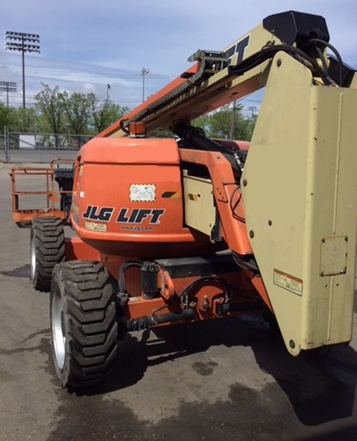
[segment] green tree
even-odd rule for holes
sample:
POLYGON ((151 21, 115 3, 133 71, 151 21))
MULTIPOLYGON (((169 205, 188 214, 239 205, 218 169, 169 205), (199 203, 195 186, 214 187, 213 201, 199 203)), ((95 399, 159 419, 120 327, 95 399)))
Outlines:
POLYGON ((92 122, 95 133, 99 133, 114 122, 119 119, 126 113, 130 110, 126 107, 121 107, 120 105, 112 103, 110 100, 106 100, 100 104, 96 103, 95 109, 92 114, 93 118, 92 122))
MULTIPOLYGON (((232 122, 231 120, 233 111, 227 105, 209 115, 209 127, 207 132, 207 136, 214 138, 221 138, 226 139, 231 138, 231 126, 232 122)), ((234 123, 236 123, 237 116, 238 112, 235 113, 234 123)))
POLYGON ((197 127, 201 128, 204 132, 206 135, 210 129, 210 115, 208 114, 195 118, 192 122, 193 127, 197 127))
POLYGON ((64 94, 64 108, 67 120, 67 130, 72 134, 76 136, 74 138, 76 141, 78 149, 86 139, 80 135, 91 134, 92 116, 95 108, 96 98, 93 93, 84 94, 75 92, 70 95, 66 92, 64 94))
POLYGON ((231 139, 240 140, 250 140, 255 126, 256 115, 252 115, 249 117, 244 117, 242 114, 243 105, 227 105, 207 115, 197 118, 193 121, 193 125, 202 128, 207 136, 211 138, 231 139))
POLYGON ((14 121, 11 127, 11 130, 21 132, 37 132, 39 127, 38 128, 39 119, 38 114, 35 108, 29 107, 31 108, 25 108, 19 107, 12 110, 13 111, 14 121))
POLYGON ((241 128, 241 132, 242 136, 239 138, 235 138, 238 139, 250 141, 252 138, 256 122, 257 116, 254 112, 251 116, 247 117, 245 117, 242 121, 241 128))
POLYGON ((90 132, 91 123, 92 123, 91 119, 95 108, 96 98, 93 93, 84 94, 75 92, 70 95, 66 92, 64 92, 65 99, 64 102, 64 109, 66 114, 67 120, 67 127, 72 133, 77 134, 85 134, 90 132))
POLYGON ((41 83, 44 89, 35 95, 36 107, 41 114, 41 118, 39 120, 41 131, 48 132, 55 134, 56 149, 60 147, 60 140, 58 135, 64 131, 65 127, 65 115, 64 111, 65 97, 64 93, 60 92, 58 86, 52 89, 47 84, 41 83))
POLYGON ((14 126, 15 116, 13 110, 13 108, 9 107, 8 107, 2 102, 0 102, 0 129, 2 134, 4 131, 4 127, 9 127, 7 128, 12 129, 13 124, 14 126))

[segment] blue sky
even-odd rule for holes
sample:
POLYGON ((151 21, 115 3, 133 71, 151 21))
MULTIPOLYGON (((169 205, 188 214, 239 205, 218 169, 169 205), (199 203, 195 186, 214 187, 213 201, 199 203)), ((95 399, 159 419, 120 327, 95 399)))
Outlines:
MULTIPOLYGON (((255 0, 210 0, 202 1, 182 0, 178 1, 160 0, 0 0, 1 16, 0 26, 3 36, 5 31, 33 33, 40 35, 41 54, 25 54, 26 78, 26 99, 29 107, 33 102, 33 96, 42 89, 41 82, 70 92, 95 93, 100 100, 107 97, 107 84, 110 84, 110 98, 117 103, 131 108, 140 103, 142 95, 142 78, 141 71, 144 67, 151 69, 145 78, 145 97, 157 91, 189 66, 187 58, 198 49, 220 50, 260 23, 263 18, 274 13, 290 10, 320 14, 326 19, 330 34, 330 41, 340 52, 344 61, 357 69, 357 0, 255 0)), ((21 53, 6 51, 1 47, 0 52, 0 81, 17 81, 18 93, 10 93, 10 105, 22 105, 22 82, 21 53)), ((6 102, 6 94, 0 91, 0 100, 6 102)), ((246 105, 254 105, 254 96, 249 104, 249 97, 246 105)))

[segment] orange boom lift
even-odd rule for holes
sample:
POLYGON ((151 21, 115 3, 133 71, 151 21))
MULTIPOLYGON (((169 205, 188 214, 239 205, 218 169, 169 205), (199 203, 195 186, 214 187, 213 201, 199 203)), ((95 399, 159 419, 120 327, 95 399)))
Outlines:
POLYGON ((125 333, 163 325, 229 317, 249 312, 263 312, 276 320, 288 351, 295 356, 302 351, 351 341, 352 328, 357 214, 357 150, 355 146, 357 130, 353 115, 357 102, 356 73, 343 63, 338 53, 330 44, 326 21, 319 16, 290 11, 266 17, 261 24, 221 51, 198 51, 189 59, 194 64, 180 76, 83 146, 71 166, 52 164, 49 169, 12 169, 14 220, 21 226, 31 225, 31 276, 34 289, 49 290, 53 356, 58 377, 63 387, 80 387, 102 382, 116 362, 118 341, 125 333), (265 88, 252 142, 207 139, 202 129, 191 126, 191 120, 259 89, 265 88), (49 187, 42 193, 48 202, 43 209, 20 209, 20 199, 35 193, 16 188, 21 176, 45 174, 49 187), (156 135, 169 131, 176 136, 163 138, 156 135), (75 234, 65 238, 66 223, 75 234), (53 187, 56 180, 60 190, 53 187))

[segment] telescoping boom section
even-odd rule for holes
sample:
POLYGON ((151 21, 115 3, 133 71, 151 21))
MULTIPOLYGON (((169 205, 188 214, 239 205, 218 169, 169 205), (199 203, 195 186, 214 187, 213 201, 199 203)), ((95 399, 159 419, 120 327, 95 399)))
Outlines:
POLYGON ((259 311, 278 325, 288 351, 297 356, 301 351, 349 342, 352 337, 357 215, 357 125, 354 118, 357 101, 357 77, 355 71, 343 63, 337 50, 331 44, 325 20, 320 16, 290 11, 266 17, 261 24, 220 51, 198 50, 190 59, 193 64, 180 76, 81 147, 74 163, 72 193, 66 196, 66 210, 62 216, 40 217, 40 211, 34 211, 31 234, 31 271, 34 288, 51 290, 51 323, 54 364, 62 386, 81 386, 100 382, 110 371, 117 356, 117 340, 127 332, 163 325, 226 317, 259 311), (261 89, 262 99, 251 142, 206 138, 203 128, 193 127, 195 118, 261 89), (77 236, 64 239, 62 227, 64 216, 77 236))

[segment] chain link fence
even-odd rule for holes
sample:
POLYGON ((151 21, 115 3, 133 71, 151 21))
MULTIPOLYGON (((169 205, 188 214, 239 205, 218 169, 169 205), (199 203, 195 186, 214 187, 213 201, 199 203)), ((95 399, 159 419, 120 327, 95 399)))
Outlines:
POLYGON ((30 133, 10 132, 5 128, 3 135, 0 135, 0 162, 23 163, 47 163, 56 158, 74 158, 79 148, 93 136, 87 135, 55 134, 41 133, 30 133))

